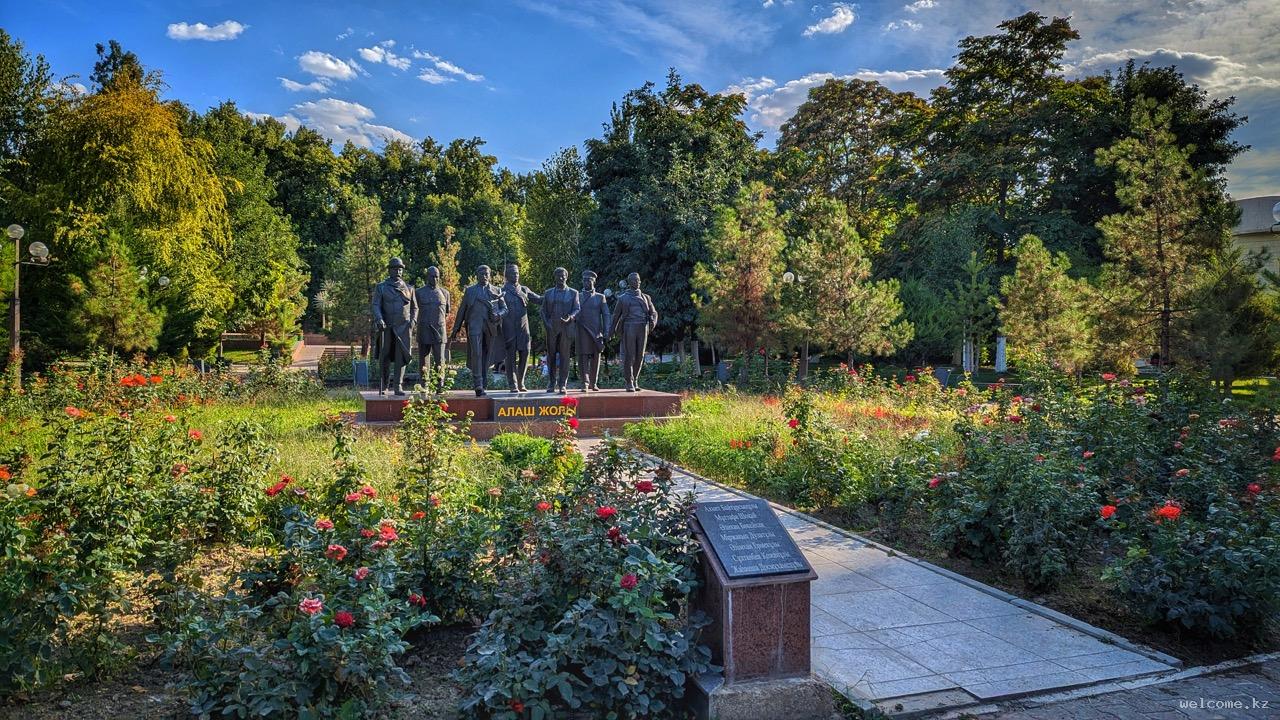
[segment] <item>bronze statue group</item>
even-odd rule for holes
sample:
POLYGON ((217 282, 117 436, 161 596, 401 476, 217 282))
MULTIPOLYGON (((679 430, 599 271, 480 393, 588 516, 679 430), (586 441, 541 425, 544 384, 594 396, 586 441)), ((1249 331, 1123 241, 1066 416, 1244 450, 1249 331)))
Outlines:
POLYGON ((489 367, 500 359, 505 369, 509 391, 523 394, 532 341, 529 323, 529 305, 536 305, 547 334, 548 393, 567 394, 570 361, 576 349, 581 392, 599 391, 598 379, 607 339, 621 336, 620 355, 626 391, 635 392, 649 334, 659 320, 651 298, 640 290, 640 275, 631 272, 611 309, 606 295, 596 291, 596 272, 582 272, 582 290, 569 287, 566 268, 554 269, 554 285, 540 294, 521 284, 518 265, 507 264, 503 286, 492 285, 489 266, 477 267, 475 283, 464 290, 452 329, 445 332, 452 301, 450 293, 439 285, 440 273, 436 266, 426 269, 426 284, 416 289, 404 280, 405 265, 398 257, 390 259, 387 278, 374 287, 372 311, 376 334, 375 353, 381 366, 379 393, 385 395, 389 389, 402 396, 405 369, 412 357, 411 335, 415 329, 423 383, 433 382, 435 391, 443 393, 449 342, 466 332, 468 363, 476 396, 485 396, 489 367))

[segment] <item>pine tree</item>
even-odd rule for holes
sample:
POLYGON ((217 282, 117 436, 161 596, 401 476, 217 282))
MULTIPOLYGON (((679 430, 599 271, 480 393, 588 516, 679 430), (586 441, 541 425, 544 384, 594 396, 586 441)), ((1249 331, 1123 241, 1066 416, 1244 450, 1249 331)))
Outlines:
POLYGON ((1107 311, 1132 318, 1146 337, 1154 339, 1162 366, 1169 363, 1174 354, 1172 329, 1176 318, 1194 309, 1190 304, 1192 285, 1185 280, 1225 249, 1234 217, 1232 209, 1224 199, 1220 183, 1189 162, 1193 148, 1177 146, 1170 130, 1171 109, 1149 100, 1138 103, 1132 115, 1130 136, 1097 153, 1099 164, 1114 168, 1119 177, 1116 191, 1124 212, 1107 216, 1099 223, 1112 283, 1117 286, 1107 311))
MULTIPOLYGON (((745 355, 768 344, 778 331, 777 316, 779 292, 783 270, 781 255, 786 243, 782 228, 783 223, 769 197, 770 189, 762 183, 754 182, 741 190, 734 205, 719 208, 714 222, 705 239, 709 260, 695 265, 692 280, 700 334, 704 339, 719 342, 729 349, 745 355)), ((744 361, 741 365, 744 381, 748 366, 744 361)))
POLYGON ((109 249, 105 258, 88 272, 84 281, 72 280, 72 291, 83 300, 73 314, 73 321, 80 330, 84 349, 100 347, 123 353, 144 352, 155 348, 163 319, 162 314, 152 309, 143 296, 144 287, 137 268, 128 259, 125 244, 117 234, 112 233, 109 239, 109 249))
POLYGON ((1091 315, 1086 308, 1091 291, 1086 281, 1073 279, 1067 274, 1071 264, 1064 252, 1051 256, 1037 236, 1027 235, 1022 238, 1014 252, 1016 264, 1014 273, 1001 278, 1002 301, 998 310, 1003 333, 1009 338, 1011 357, 1042 358, 1065 372, 1077 374, 1091 358, 1094 345, 1091 315))
POLYGON ((958 321, 962 346, 962 367, 965 372, 975 372, 979 362, 978 349, 982 347, 993 330, 995 322, 995 310, 992 294, 993 288, 986 274, 986 269, 978 259, 977 253, 973 252, 964 266, 964 279, 955 281, 954 287, 948 294, 948 300, 954 307, 958 321))

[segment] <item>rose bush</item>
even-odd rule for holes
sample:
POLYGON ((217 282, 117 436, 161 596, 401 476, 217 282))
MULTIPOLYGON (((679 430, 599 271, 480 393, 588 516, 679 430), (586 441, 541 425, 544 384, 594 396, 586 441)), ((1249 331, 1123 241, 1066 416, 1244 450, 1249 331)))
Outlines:
POLYGON ((696 549, 687 524, 689 498, 675 495, 669 474, 642 479, 640 461, 610 440, 589 460, 582 474, 568 478, 562 491, 531 514, 522 543, 511 548, 493 608, 469 646, 459 678, 469 691, 462 710, 477 716, 498 718, 555 717, 573 711, 604 717, 675 717, 689 675, 709 669, 709 651, 695 642, 701 619, 690 616, 688 603, 696 581, 696 549))

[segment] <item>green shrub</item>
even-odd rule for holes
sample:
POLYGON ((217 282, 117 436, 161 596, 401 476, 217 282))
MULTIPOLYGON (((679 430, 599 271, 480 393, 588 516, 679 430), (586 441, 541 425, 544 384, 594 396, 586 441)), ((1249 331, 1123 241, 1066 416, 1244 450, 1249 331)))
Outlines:
POLYGON ((687 524, 690 499, 674 495, 669 473, 649 482, 638 480, 639 462, 610 441, 590 459, 580 479, 571 479, 561 495, 534 510, 528 541, 510 548, 495 607, 471 642, 458 679, 469 689, 461 709, 474 716, 499 718, 556 717, 575 710, 599 717, 674 717, 689 676, 709 669, 709 651, 694 642, 701 620, 689 616, 688 603, 696 581, 696 549, 687 524))

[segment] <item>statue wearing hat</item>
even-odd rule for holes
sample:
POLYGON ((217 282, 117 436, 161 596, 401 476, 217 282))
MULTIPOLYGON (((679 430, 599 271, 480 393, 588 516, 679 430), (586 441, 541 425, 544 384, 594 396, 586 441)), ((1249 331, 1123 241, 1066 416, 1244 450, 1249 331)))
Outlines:
POLYGON ((388 265, 388 277, 375 287, 372 299, 372 313, 376 334, 375 352, 380 364, 379 395, 385 395, 393 374, 395 395, 404 395, 403 380, 405 369, 411 358, 411 331, 417 319, 418 309, 414 288, 403 280, 405 265, 399 257, 392 257, 388 265))
POLYGON ((606 296, 596 291, 595 284, 597 277, 595 272, 588 270, 582 273, 582 288, 580 292, 580 310, 576 317, 576 349, 583 392, 600 390, 597 383, 606 336, 610 332, 611 315, 606 296))

